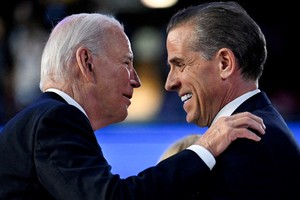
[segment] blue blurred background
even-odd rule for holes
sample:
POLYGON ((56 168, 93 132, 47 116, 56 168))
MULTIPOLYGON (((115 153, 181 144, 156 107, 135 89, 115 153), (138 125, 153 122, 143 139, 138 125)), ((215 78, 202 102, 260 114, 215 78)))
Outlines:
MULTIPOLYGON (((185 123, 141 123, 139 124, 125 123, 118 124, 109 126, 96 132, 96 136, 106 158, 112 167, 112 172, 120 174, 124 178, 131 175, 135 175, 139 172, 147 168, 156 164, 163 153, 170 145, 185 136, 191 134, 197 133, 201 134, 205 132, 206 128, 200 128, 194 125, 185 123)), ((300 122, 294 122, 288 124, 293 132, 298 144, 300 144, 300 122)))

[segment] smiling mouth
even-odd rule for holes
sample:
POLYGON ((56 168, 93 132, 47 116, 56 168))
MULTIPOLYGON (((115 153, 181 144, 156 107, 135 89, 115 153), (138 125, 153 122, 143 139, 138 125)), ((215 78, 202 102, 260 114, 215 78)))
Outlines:
POLYGON ((192 97, 192 95, 193 94, 190 93, 186 94, 181 97, 181 101, 184 103, 192 97))

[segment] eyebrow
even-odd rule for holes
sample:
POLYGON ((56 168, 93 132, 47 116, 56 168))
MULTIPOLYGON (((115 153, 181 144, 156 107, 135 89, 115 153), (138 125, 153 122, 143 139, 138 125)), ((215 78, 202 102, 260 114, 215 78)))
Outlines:
POLYGON ((169 63, 176 64, 180 63, 184 61, 184 59, 177 57, 175 57, 171 59, 170 58, 169 63))
POLYGON ((133 54, 127 54, 126 56, 125 54, 125 58, 130 60, 132 63, 133 59, 133 54))

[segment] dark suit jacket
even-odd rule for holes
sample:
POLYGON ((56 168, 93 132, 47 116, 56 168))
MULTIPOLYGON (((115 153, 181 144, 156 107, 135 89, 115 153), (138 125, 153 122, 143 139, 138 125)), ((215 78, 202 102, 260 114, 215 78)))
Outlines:
POLYGON ((259 143, 245 139, 239 139, 233 142, 225 152, 218 157, 216 165, 213 169, 208 181, 203 180, 203 184, 198 194, 198 199, 238 200, 258 200, 262 199, 267 200, 283 200, 300 199, 300 152, 299 147, 294 137, 281 116, 272 105, 264 91, 253 96, 238 107, 234 113, 248 111, 259 116, 263 119, 266 126, 266 132, 259 143))
POLYGON ((83 200, 96 199, 104 200, 113 199, 135 200, 180 199, 200 185, 195 184, 209 174, 209 169, 201 159, 192 151, 186 150, 177 155, 162 162, 155 167, 148 168, 136 176, 129 177, 125 179, 111 173, 111 167, 107 162, 96 139, 90 123, 86 116, 77 108, 66 103, 61 97, 54 93, 46 92, 32 105, 18 114, 4 126, 0 135, 0 199, 6 200, 15 199, 45 200, 50 199, 73 200, 79 199, 83 200))

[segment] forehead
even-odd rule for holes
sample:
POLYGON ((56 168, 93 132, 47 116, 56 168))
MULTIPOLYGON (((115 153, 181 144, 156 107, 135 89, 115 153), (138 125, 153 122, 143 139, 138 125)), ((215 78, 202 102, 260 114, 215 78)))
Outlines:
POLYGON ((193 34, 193 30, 191 26, 187 24, 186 24, 176 27, 169 32, 167 36, 167 44, 166 44, 168 52, 171 51, 173 51, 187 49, 190 47, 192 39, 193 34))
POLYGON ((123 30, 121 28, 117 27, 113 27, 109 29, 107 34, 108 34, 106 45, 107 48, 110 53, 115 54, 117 54, 115 53, 123 55, 125 54, 128 56, 132 55, 132 51, 130 42, 127 36, 123 30))
POLYGON ((186 23, 177 26, 170 30, 169 34, 168 32, 167 40, 173 42, 171 41, 178 42, 185 42, 191 39, 192 34, 194 33, 193 28, 193 27, 190 23, 186 23))
POLYGON ((192 28, 191 26, 187 25, 181 25, 173 29, 168 33, 167 40, 167 45, 166 43, 167 48, 168 58, 169 60, 175 58, 173 57, 177 57, 179 58, 191 50, 190 48, 192 33, 193 33, 192 28))

